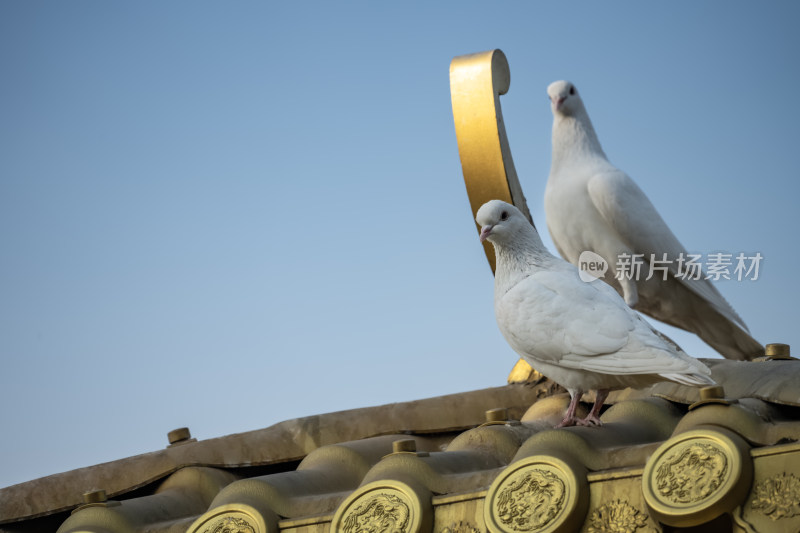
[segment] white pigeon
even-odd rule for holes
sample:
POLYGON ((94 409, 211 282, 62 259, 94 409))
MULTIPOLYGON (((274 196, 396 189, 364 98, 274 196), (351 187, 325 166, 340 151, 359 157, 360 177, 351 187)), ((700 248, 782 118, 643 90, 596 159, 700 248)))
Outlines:
POLYGON ((513 349, 535 369, 566 388, 571 396, 569 408, 559 427, 573 425, 602 425, 598 416, 608 391, 628 387, 641 387, 667 380, 689 385, 714 385, 708 367, 691 357, 654 329, 639 315, 608 285, 599 281, 582 282, 576 267, 548 252, 535 229, 517 208, 499 200, 491 200, 478 209, 476 220, 481 227, 480 240, 493 243, 496 256, 496 266, 494 294, 496 319, 502 334, 513 349), (583 391, 597 390, 596 400, 589 414, 582 420, 574 416, 583 391))
POLYGON ((581 254, 587 250, 600 255, 609 267, 609 272, 602 278, 623 296, 628 305, 658 320, 694 333, 728 359, 750 359, 764 354, 764 347, 751 336, 743 321, 702 272, 688 272, 685 261, 689 256, 646 196, 632 179, 607 160, 577 89, 569 81, 556 81, 547 88, 554 117, 552 135, 552 163, 544 200, 547 225, 558 252, 569 262, 578 265, 581 254), (619 264, 633 262, 636 254, 641 254, 642 268, 639 275, 629 269, 620 281, 613 273, 619 264), (651 258, 660 262, 651 270, 651 258))

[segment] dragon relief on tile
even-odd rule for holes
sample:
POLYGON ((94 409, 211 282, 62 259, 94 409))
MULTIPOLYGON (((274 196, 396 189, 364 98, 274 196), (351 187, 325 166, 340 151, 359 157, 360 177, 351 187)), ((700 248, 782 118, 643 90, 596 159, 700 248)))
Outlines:
POLYGON ((443 528, 439 533, 481 533, 481 530, 471 524, 461 521, 443 528))
POLYGON ((675 503, 686 504, 702 501, 713 493, 722 485, 728 472, 728 460, 726 455, 722 450, 710 443, 696 442, 667 457, 658 468, 656 474, 657 489, 661 496, 675 503))
POLYGON ((256 533, 255 529, 246 519, 230 516, 225 516, 211 523, 207 528, 203 530, 203 533, 256 533))
POLYGON ((533 468, 526 471, 524 475, 509 483, 503 490, 498 493, 495 503, 496 516, 504 525, 516 531, 535 531, 543 528, 550 524, 564 506, 567 491, 564 481, 555 474, 547 470, 533 468))
POLYGON ((404 533, 409 529, 410 517, 410 508, 399 496, 387 493, 378 493, 365 501, 346 514, 342 522, 341 532, 346 533, 404 533))
POLYGON ((754 497, 751 503, 753 509, 759 511, 773 520, 800 515, 800 479, 791 473, 784 472, 778 475, 768 478, 757 484, 754 490, 754 497))
POLYGON ((648 518, 646 514, 638 510, 625 501, 618 499, 601 506, 592 512, 589 519, 590 524, 586 533, 634 533, 636 530, 645 526, 648 518))

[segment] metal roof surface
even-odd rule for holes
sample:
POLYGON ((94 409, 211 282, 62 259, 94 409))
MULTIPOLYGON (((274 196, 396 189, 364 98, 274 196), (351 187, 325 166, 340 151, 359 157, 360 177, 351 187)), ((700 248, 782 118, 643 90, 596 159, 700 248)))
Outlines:
POLYGON ((739 523, 751 524, 760 517, 771 526, 800 527, 800 509, 783 508, 768 489, 776 484, 800 497, 800 445, 799 363, 795 360, 743 362, 709 360, 715 379, 725 387, 725 397, 700 400, 697 389, 664 383, 643 391, 616 391, 602 417, 604 426, 552 429, 562 415, 569 397, 553 383, 534 374, 534 382, 286 421, 265 429, 203 441, 185 440, 158 451, 0 489, 0 530, 12 532, 37 531, 215 532, 220 531, 371 531, 363 520, 394 520, 391 531, 551 531, 595 531, 609 513, 630 513, 632 524, 658 531, 665 524, 715 522, 726 532, 739 523), (704 461, 725 461, 727 476, 739 465, 738 475, 716 507, 682 515, 668 506, 659 509, 659 490, 648 496, 647 468, 655 461, 675 460, 663 447, 722 450, 704 461), (568 518, 538 527, 531 527, 531 511, 510 511, 508 497, 525 478, 527 495, 551 482, 563 488, 561 514, 568 518), (385 515, 388 508, 408 510, 394 516, 385 515))

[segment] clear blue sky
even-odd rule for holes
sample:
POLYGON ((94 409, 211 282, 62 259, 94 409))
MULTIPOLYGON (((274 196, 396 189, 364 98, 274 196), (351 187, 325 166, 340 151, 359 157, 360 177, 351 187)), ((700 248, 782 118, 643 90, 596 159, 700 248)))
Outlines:
MULTIPOLYGON (((463 183, 450 108, 448 69, 451 57, 498 47, 507 54, 512 72, 511 90, 501 101, 517 170, 538 228, 546 228, 541 201, 549 169, 551 116, 545 89, 554 80, 569 79, 578 85, 607 154, 642 186, 684 245, 693 252, 762 253, 760 280, 717 284, 760 341, 800 344, 798 336, 798 157, 800 6, 797 2, 427 2, 423 3, 8 1, 0 3, 0 422, 0 486, 162 448, 168 431, 185 425, 200 439, 257 429, 288 418, 503 385, 516 357, 497 331, 492 308, 492 278, 475 231, 463 183)), ((663 328, 696 357, 713 355, 696 337, 663 328)))

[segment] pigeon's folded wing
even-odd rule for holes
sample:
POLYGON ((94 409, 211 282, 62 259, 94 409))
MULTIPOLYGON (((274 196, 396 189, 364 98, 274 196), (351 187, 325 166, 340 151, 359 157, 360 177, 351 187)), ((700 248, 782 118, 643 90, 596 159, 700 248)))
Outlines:
POLYGON ((522 355, 528 355, 534 359, 568 368, 618 375, 643 374, 659 374, 667 372, 686 372, 691 364, 672 355, 646 323, 631 310, 610 286, 600 282, 582 283, 574 271, 539 271, 522 281, 504 295, 498 307, 498 322, 511 346, 522 355))
POLYGON ((573 353, 590 356, 616 352, 628 343, 628 336, 633 327, 630 317, 590 285, 580 281, 576 271, 537 271, 516 285, 503 296, 496 310, 499 324, 516 350, 531 354, 541 359, 556 363, 567 353, 573 353))
MULTIPOLYGON (((616 230, 619 236, 635 253, 644 254, 643 260, 649 262, 652 254, 657 261, 663 260, 663 253, 667 254, 667 266, 674 277, 678 275, 679 262, 678 258, 686 251, 647 197, 633 180, 623 172, 616 170, 595 174, 587 183, 588 193, 594 205, 603 218, 616 230)), ((696 294, 712 304, 716 310, 747 332, 747 327, 732 307, 709 281, 702 278, 697 280, 684 276, 676 278, 696 294)))

